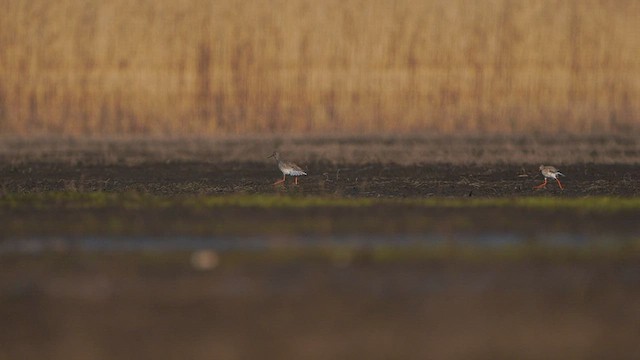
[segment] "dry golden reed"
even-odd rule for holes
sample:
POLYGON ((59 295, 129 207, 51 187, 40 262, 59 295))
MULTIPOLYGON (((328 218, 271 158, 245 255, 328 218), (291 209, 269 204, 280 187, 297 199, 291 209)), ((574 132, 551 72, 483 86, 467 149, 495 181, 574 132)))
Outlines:
POLYGON ((211 135, 273 132, 294 133, 317 132, 485 132, 502 133, 567 131, 585 133, 626 131, 639 128, 640 116, 640 2, 636 0, 479 0, 278 0, 183 0, 33 0, 29 1, 4 1, 0 15, 0 132, 5 135, 50 134, 108 134, 211 135))

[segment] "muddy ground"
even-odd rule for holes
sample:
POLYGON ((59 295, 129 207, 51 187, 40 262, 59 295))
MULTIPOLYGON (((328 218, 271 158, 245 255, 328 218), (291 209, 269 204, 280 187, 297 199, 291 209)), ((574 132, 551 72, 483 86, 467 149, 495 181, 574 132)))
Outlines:
MULTIPOLYGON (((640 292, 637 211, 593 212, 568 209, 449 209, 378 206, 350 209, 137 208, 7 207, 0 208, 0 241, 25 243, 27 251, 0 253, 0 359, 111 359, 115 358, 266 359, 541 359, 629 359, 640 352, 638 333, 640 292), (215 266, 207 271, 194 266, 192 252, 183 250, 110 251, 69 247, 84 238, 94 245, 103 238, 147 241, 188 237, 227 239, 269 235, 285 248, 288 240, 308 236, 332 238, 337 235, 391 238, 406 235, 428 238, 442 236, 455 242, 461 232, 469 242, 490 237, 509 235, 534 245, 549 238, 567 242, 571 254, 557 255, 552 248, 542 256, 524 253, 515 257, 400 256, 382 262, 340 251, 329 257, 267 256, 253 248, 249 257, 237 246, 237 254, 221 252, 215 266), (615 253, 598 254, 601 244, 614 244, 615 253), (50 239, 54 247, 41 249, 34 240, 50 239)), ((5 139, 0 142, 0 195, 52 192, 108 192, 190 196, 224 194, 280 194, 349 197, 580 197, 591 196, 640 197, 640 141, 632 135, 607 137, 480 137, 277 138, 150 140, 5 139), (275 148, 309 171, 299 184, 271 185, 280 175, 274 163, 266 158, 275 148), (532 190, 543 178, 537 170, 540 163, 557 165, 566 175, 564 192, 551 182, 547 189, 532 190)))
POLYGON ((263 194, 284 193, 300 195, 328 195, 356 197, 431 197, 435 196, 456 197, 476 196, 485 197, 543 196, 594 196, 599 195, 631 197, 640 195, 640 166, 621 164, 567 164, 559 168, 567 176, 560 179, 566 189, 562 192, 555 181, 550 182, 546 189, 532 190, 544 180, 534 164, 507 164, 488 166, 456 164, 425 164, 407 165, 372 163, 354 165, 331 164, 321 161, 303 164, 309 175, 299 178, 299 185, 295 186, 289 177, 285 185, 271 185, 282 176, 274 163, 268 162, 216 163, 194 162, 148 163, 133 165, 94 165, 36 162, 14 165, 0 164, 0 190, 5 193, 19 193, 61 191, 77 191, 138 192, 162 195, 189 194, 263 194))
POLYGON ((578 196, 605 195, 630 197, 640 195, 640 136, 628 135, 580 137, 561 135, 551 138, 547 136, 477 137, 468 136, 450 137, 421 136, 353 137, 252 137, 229 139, 0 139, 0 191, 7 193, 62 191, 100 191, 121 192, 132 191, 166 195, 185 194, 289 193, 294 194, 380 197, 479 196, 485 197, 516 196, 578 196), (274 162, 266 158, 274 150, 279 150, 283 158, 296 162, 310 174, 300 180, 300 185, 271 186, 281 175, 274 162), (566 191, 560 191, 554 182, 545 190, 533 191, 532 187, 542 182, 543 178, 537 169, 540 164, 556 165, 566 176, 560 180, 566 185, 566 191))

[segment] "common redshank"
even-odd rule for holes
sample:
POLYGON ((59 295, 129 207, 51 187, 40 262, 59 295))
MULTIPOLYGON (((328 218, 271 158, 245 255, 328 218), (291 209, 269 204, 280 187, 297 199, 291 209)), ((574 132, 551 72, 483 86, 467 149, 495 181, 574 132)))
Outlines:
POLYGON ((564 190, 563 186, 558 178, 558 176, 566 176, 560 172, 556 168, 552 166, 548 166, 540 165, 539 169, 544 177, 544 182, 541 184, 534 187, 534 189, 546 188, 547 182, 549 178, 555 179, 559 185, 560 189, 564 190))
POLYGON ((303 176, 308 174, 304 170, 294 163, 281 160, 278 152, 272 152, 274 153, 267 158, 274 158, 277 162, 278 167, 283 174, 283 178, 275 182, 273 185, 278 185, 276 184, 284 183, 287 175, 294 177, 295 184, 298 184, 298 176, 303 176))

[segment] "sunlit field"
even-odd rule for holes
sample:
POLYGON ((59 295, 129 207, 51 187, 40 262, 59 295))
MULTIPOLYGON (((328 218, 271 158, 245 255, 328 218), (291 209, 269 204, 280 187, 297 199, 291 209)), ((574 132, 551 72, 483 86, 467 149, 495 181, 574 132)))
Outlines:
POLYGON ((413 0, 391 1, 244 1, 123 1, 6 1, 0 14, 0 128, 3 135, 64 134, 183 134, 213 135, 274 132, 295 133, 432 132, 550 133, 559 131, 585 133, 624 132, 638 127, 640 112, 640 38, 637 25, 640 9, 638 1, 513 1, 413 0))

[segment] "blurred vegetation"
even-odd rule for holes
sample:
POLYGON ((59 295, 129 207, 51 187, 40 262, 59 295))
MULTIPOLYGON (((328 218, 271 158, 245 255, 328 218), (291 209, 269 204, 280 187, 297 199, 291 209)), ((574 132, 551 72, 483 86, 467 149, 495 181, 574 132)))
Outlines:
POLYGON ((160 0, 125 1, 35 0, 4 2, 0 18, 0 128, 1 134, 37 134, 94 135, 115 134, 210 135, 273 132, 295 133, 322 132, 491 132, 495 133, 572 131, 584 133, 621 132, 636 128, 640 110, 640 42, 637 20, 640 16, 640 4, 633 0, 599 1, 559 1, 492 0, 472 2, 462 0, 340 1, 282 0, 265 2, 256 0, 209 1, 195 0, 172 1, 160 0))
POLYGON ((387 206, 433 208, 515 208, 569 210, 575 210, 591 212, 610 212, 630 210, 640 210, 640 198, 622 198, 601 196, 570 198, 548 197, 484 198, 423 198, 419 199, 369 198, 364 197, 350 198, 331 196, 245 195, 203 196, 161 196, 134 192, 124 193, 94 192, 45 192, 41 193, 17 194, 5 194, 0 197, 0 208, 23 209, 33 208, 46 209, 60 208, 65 209, 94 209, 120 207, 124 209, 167 208, 189 208, 193 209, 210 208, 281 208, 285 209, 308 208, 349 208, 387 206))

